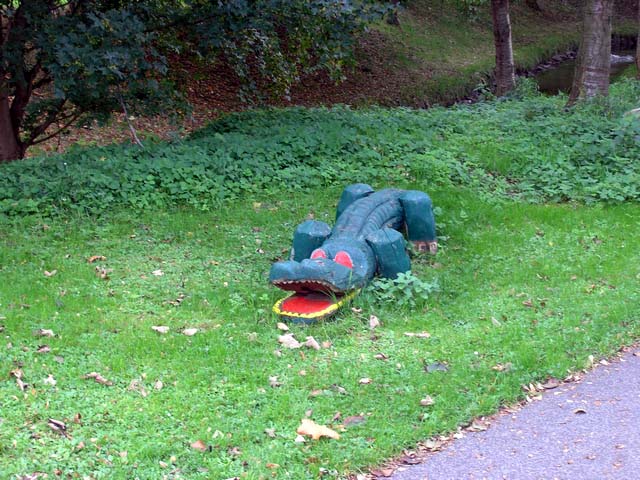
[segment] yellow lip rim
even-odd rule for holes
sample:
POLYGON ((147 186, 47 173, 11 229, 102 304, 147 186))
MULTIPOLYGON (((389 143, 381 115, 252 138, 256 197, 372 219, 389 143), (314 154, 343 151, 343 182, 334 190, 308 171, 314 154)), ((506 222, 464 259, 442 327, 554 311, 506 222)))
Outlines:
POLYGON ((360 291, 360 289, 356 289, 341 297, 339 301, 320 311, 311 313, 299 313, 287 311, 280 308, 283 302, 295 294, 286 297, 277 301, 272 308, 273 312, 281 316, 295 318, 311 319, 329 316, 334 313, 346 303, 355 297, 360 291))

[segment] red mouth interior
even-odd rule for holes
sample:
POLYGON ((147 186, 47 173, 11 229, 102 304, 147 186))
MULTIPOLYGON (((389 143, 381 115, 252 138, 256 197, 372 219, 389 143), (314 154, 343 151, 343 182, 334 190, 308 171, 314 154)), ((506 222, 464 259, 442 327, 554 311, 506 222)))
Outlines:
POLYGON ((308 293, 297 293, 289 297, 283 301, 280 307, 282 311, 291 313, 304 314, 309 314, 318 313, 324 311, 332 305, 336 303, 337 299, 335 295, 329 295, 318 292, 310 292, 308 293))

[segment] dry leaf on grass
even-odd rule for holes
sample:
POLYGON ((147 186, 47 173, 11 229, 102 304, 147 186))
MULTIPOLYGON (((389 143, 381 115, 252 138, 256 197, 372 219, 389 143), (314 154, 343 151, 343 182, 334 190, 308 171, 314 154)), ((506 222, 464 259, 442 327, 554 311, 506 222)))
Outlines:
POLYGON ((109 274, 113 270, 104 268, 105 267, 96 266, 95 269, 96 276, 104 280, 109 280, 109 274))
POLYGON ((42 354, 47 353, 49 353, 51 350, 49 346, 45 344, 46 345, 41 345, 37 347, 36 353, 42 354))
POLYGON ((14 377, 16 379, 16 383, 20 390, 24 392, 28 386, 28 384, 23 381, 23 373, 21 369, 15 369, 10 372, 10 375, 14 377))
POLYGON ((164 274, 164 273, 161 269, 157 269, 152 272, 152 275, 157 276, 163 276, 164 274))
POLYGON ((148 393, 144 386, 140 380, 135 379, 130 382, 130 383, 127 389, 129 391, 136 391, 141 394, 142 397, 144 398, 148 396, 148 393))
POLYGON ((114 383, 110 381, 105 378, 98 373, 96 372, 90 372, 82 377, 82 378, 87 379, 94 379, 97 383, 108 386, 112 386, 113 384, 114 383))
POLYGON ((198 328, 189 328, 182 330, 182 334, 186 335, 187 336, 193 336, 199 331, 198 328))
POLYGON ((369 328, 372 329, 372 330, 381 325, 381 323, 377 316, 373 315, 371 315, 369 319, 369 328))
POLYGON ((53 337, 55 336, 54 332, 52 330, 48 329, 39 329, 34 332, 34 335, 38 336, 53 337))
POLYGON ((278 322, 277 324, 277 328, 282 331, 289 331, 289 327, 284 323, 282 322, 278 322))
POLYGON ((50 418, 49 417, 47 424, 52 430, 62 435, 67 438, 70 438, 68 433, 67 432, 67 428, 65 423, 61 421, 50 418))
POLYGON ((269 376, 269 383, 270 387, 275 388, 276 388, 282 385, 282 383, 278 381, 278 377, 276 376, 269 376))
POLYGON ((302 345, 307 346, 305 347, 311 348, 315 350, 320 350, 320 346, 313 336, 307 336, 305 341, 302 345))
POLYGON ((52 386, 56 386, 57 382, 53 376, 54 375, 49 374, 43 381, 44 384, 52 386))
POLYGON ((405 332, 404 335, 408 337, 425 338, 430 338, 431 334, 428 332, 424 331, 422 332, 417 332, 419 333, 411 332, 405 332))
POLYGON ((89 257, 87 260, 88 263, 93 263, 97 261, 105 261, 108 259, 104 256, 100 255, 96 255, 89 257))
POLYGON ((365 377, 366 378, 362 378, 359 380, 359 384, 364 385, 370 384, 372 382, 371 378, 365 377))
POLYGON ((150 327, 155 331, 162 334, 166 334, 171 329, 167 326, 154 326, 150 327))
POLYGON ((47 271, 45 269, 44 273, 45 277, 51 277, 57 274, 57 270, 47 271))
POLYGON ((336 439, 336 440, 340 439, 340 435, 336 432, 330 428, 323 425, 319 425, 309 419, 305 418, 301 420, 301 424, 296 431, 297 434, 302 435, 311 436, 312 440, 317 440, 324 436, 329 438, 336 439))
POLYGON ((431 396, 427 395, 422 399, 420 401, 420 405, 423 406, 430 406, 434 404, 435 402, 431 396))
POLYGON ((202 440, 198 440, 190 444, 191 448, 203 452, 207 451, 209 448, 202 440))
POLYGON ((154 389, 156 390, 160 390, 162 389, 164 385, 162 381, 158 380, 154 383, 154 389))
POLYGON ((362 415, 353 415, 355 416, 350 416, 344 419, 343 424, 345 427, 355 425, 361 424, 366 422, 367 418, 362 415))
POLYGON ((285 334, 278 337, 278 342, 284 346, 290 349, 296 349, 301 347, 301 344, 294 338, 293 334, 289 333, 285 334))

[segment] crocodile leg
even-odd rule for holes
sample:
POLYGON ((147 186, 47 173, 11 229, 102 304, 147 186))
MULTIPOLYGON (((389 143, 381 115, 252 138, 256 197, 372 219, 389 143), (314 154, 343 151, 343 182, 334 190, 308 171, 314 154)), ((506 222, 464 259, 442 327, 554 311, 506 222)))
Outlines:
POLYGON ((359 183, 361 184, 353 184, 346 187, 343 191, 340 198, 337 208, 336 215, 336 219, 343 213, 346 208, 354 202, 369 195, 374 192, 373 188, 369 185, 359 183))
POLYGON ((428 195, 421 191, 406 191, 399 199, 404 211, 405 222, 407 227, 407 234, 408 240, 412 242, 419 251, 428 251, 435 254, 437 250, 437 237, 431 199, 428 195))
POLYGON ((411 269, 410 260, 405 247, 405 240, 401 233, 396 230, 389 228, 383 228, 369 235, 366 240, 373 251, 378 265, 378 274, 382 277, 395 279, 399 273, 406 272, 411 269))
POLYGON ((299 225, 294 232, 293 243, 290 259, 300 262, 302 260, 310 257, 311 253, 316 249, 320 247, 329 236, 331 232, 331 227, 327 224, 323 222, 312 220, 308 220, 299 225))

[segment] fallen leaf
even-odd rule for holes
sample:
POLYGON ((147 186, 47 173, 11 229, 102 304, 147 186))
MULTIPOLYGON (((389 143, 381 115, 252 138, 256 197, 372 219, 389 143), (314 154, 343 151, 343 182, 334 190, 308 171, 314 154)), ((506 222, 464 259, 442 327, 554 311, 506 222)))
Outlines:
POLYGON ((375 477, 382 477, 386 478, 392 476, 394 472, 394 469, 389 467, 390 468, 386 468, 373 470, 371 472, 374 476, 375 477))
POLYGON ((294 338, 293 334, 289 333, 285 334, 278 337, 278 342, 284 346, 290 349, 296 349, 301 347, 301 344, 294 338))
POLYGON ((387 360, 389 358, 386 354, 382 353, 377 353, 379 354, 374 355, 374 358, 380 360, 387 360))
POLYGON ((187 296, 183 293, 180 293, 177 298, 173 300, 169 300, 167 303, 171 305, 176 307, 180 306, 186 297, 187 296))
POLYGON ((449 369, 447 365, 443 363, 439 362, 435 362, 433 363, 424 365, 424 368, 427 373, 433 373, 431 372, 441 371, 445 372, 449 369))
POLYGON ((227 452, 230 456, 235 457, 240 456, 242 453, 241 449, 239 447, 235 446, 228 448, 227 452))
POLYGON ((209 448, 202 440, 198 440, 190 444, 191 448, 203 452, 207 451, 209 448))
POLYGON ((372 382, 371 378, 365 377, 366 378, 362 378, 359 380, 359 384, 364 385, 370 384, 372 382))
POLYGON ((38 336, 53 337, 55 336, 54 332, 52 330, 48 329, 39 329, 34 332, 34 335, 38 336))
POLYGON ((265 464, 266 468, 271 469, 276 469, 280 467, 280 465, 275 463, 267 463, 265 464))
POLYGON ((96 266, 95 269, 96 276, 104 280, 109 280, 109 274, 112 270, 100 266, 96 266))
POLYGON ((198 328, 189 328, 182 330, 181 334, 188 336, 193 336, 199 331, 198 328))
POLYGON ((24 392, 28 386, 28 384, 23 381, 23 373, 21 369, 15 369, 10 372, 10 375, 14 377, 16 379, 16 383, 20 390, 24 392))
POLYGON ((253 342, 257 341, 258 337, 258 336, 257 332, 252 332, 247 334, 247 339, 249 342, 253 342))
POLYGON ((277 324, 277 328, 282 331, 289 331, 289 327, 284 323, 282 322, 278 322, 277 324))
POLYGON ((163 276, 164 274, 164 273, 161 269, 157 269, 152 272, 152 275, 157 276, 163 276))
POLYGON ((430 406, 434 404, 435 402, 431 396, 427 395, 422 399, 420 401, 420 405, 423 406, 430 406))
POLYGON ((47 385, 54 386, 58 383, 57 382, 51 373, 43 381, 43 383, 47 385))
POLYGON ((95 372, 90 372, 82 377, 82 378, 87 379, 94 379, 97 383, 108 386, 112 386, 113 382, 110 381, 101 376, 99 373, 95 372))
POLYGON ((512 362, 508 362, 503 364, 499 363, 492 367, 493 370, 500 372, 506 372, 510 371, 512 367, 512 362))
POLYGON ((353 415, 355 416, 350 416, 344 419, 343 424, 346 428, 346 426, 357 425, 362 423, 366 423, 367 418, 361 415, 353 415))
POLYGON ((135 391, 141 394, 142 397, 145 398, 148 396, 148 393, 144 387, 143 383, 139 380, 137 379, 133 379, 130 383, 127 389, 129 391, 135 391))
POLYGON ((67 432, 67 428, 65 423, 61 421, 50 418, 49 417, 47 424, 52 430, 62 435, 67 438, 69 438, 69 436, 67 432))
POLYGON ((162 389, 164 385, 162 381, 158 380, 154 383, 154 389, 156 390, 160 390, 162 389))
POLYGON ((170 327, 166 326, 152 326, 151 329, 159 333, 164 334, 168 333, 170 329, 170 327))
POLYGON ((380 321, 377 316, 373 315, 370 315, 369 322, 369 328, 372 329, 372 330, 381 325, 380 321))
POLYGON ((320 346, 313 336, 307 336, 305 341, 302 345, 315 350, 320 350, 320 346))
POLYGON ((104 256, 100 255, 96 255, 89 257, 87 260, 88 263, 93 263, 97 261, 105 261, 108 259, 104 256))
POLYGON ((73 418, 73 423, 80 424, 81 424, 82 415, 80 413, 76 413, 73 418))
POLYGON ((45 353, 49 353, 51 350, 49 346, 49 345, 44 344, 46 345, 41 345, 37 347, 36 353, 44 354, 45 353))
POLYGON ((298 434, 294 441, 296 443, 305 443, 306 441, 304 437, 302 435, 298 434))
POLYGON ((338 440, 341 436, 336 432, 330 428, 323 425, 316 424, 314 421, 304 417, 301 421, 301 425, 297 428, 296 433, 300 435, 304 435, 309 436, 314 440, 318 440, 322 437, 326 437, 338 440))
POLYGON ((408 337, 425 338, 430 338, 431 336, 432 335, 428 332, 424 331, 422 332, 415 333, 413 332, 405 332, 404 335, 408 337))
POLYGON ((82 441, 76 445, 76 450, 79 451, 85 448, 85 443, 82 441))
POLYGON ((276 438, 275 428, 266 428, 264 431, 265 434, 270 438, 276 438))
POLYGON ((347 393, 346 389, 338 385, 334 384, 331 388, 338 392, 340 394, 346 395, 347 393))
POLYGON ((278 377, 276 376, 269 376, 269 384, 273 389, 282 385, 282 383, 278 381, 278 377))
POLYGON ((57 270, 47 271, 45 269, 44 273, 45 277, 51 277, 57 274, 57 270))
POLYGON ((561 383, 561 381, 553 377, 548 379, 542 385, 544 389, 553 389, 558 387, 561 383))

